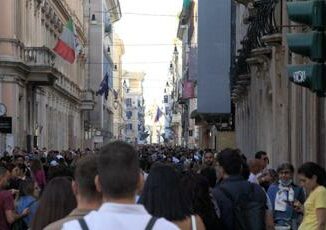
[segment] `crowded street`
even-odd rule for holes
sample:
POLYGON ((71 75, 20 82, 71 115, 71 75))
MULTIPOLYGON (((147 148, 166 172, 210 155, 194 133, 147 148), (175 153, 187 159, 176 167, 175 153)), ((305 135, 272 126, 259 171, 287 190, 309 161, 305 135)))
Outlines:
POLYGON ((297 230, 326 230, 326 0, 68 0, 0 0, 0 230, 297 230))

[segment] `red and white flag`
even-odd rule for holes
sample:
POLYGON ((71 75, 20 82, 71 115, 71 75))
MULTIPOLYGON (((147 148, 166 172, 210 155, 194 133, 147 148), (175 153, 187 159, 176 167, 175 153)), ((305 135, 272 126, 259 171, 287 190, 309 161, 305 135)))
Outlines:
POLYGON ((53 50, 64 59, 70 63, 74 63, 75 59, 76 40, 75 35, 75 31, 73 22, 71 18, 70 18, 67 23, 54 49, 53 50))

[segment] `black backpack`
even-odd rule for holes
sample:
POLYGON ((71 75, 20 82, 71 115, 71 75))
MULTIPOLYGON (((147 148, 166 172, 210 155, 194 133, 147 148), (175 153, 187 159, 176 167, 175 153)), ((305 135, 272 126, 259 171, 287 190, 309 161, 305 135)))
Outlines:
POLYGON ((227 198, 232 202, 233 206, 233 211, 235 223, 235 230, 265 230, 265 220, 266 204, 255 200, 254 184, 250 184, 250 188, 248 192, 244 192, 240 194, 237 200, 234 200, 234 198, 231 194, 226 188, 221 186, 220 188, 227 198))

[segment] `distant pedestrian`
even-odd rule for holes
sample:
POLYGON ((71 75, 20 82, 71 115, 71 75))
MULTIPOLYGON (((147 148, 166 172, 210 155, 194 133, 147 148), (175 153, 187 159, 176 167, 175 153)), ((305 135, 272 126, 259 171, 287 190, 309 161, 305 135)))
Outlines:
POLYGON ((296 200, 301 202, 302 204, 305 200, 305 195, 303 189, 295 184, 293 183, 294 167, 289 163, 282 163, 277 169, 279 176, 279 181, 276 183, 271 185, 268 190, 268 194, 272 204, 273 210, 273 214, 275 226, 287 227, 292 230, 297 230, 300 223, 300 213, 296 212, 293 208, 293 204, 296 200))
POLYGON ((326 228, 326 173, 324 168, 315 163, 311 162, 307 162, 302 165, 298 170, 299 178, 301 185, 304 187, 308 194, 307 200, 305 201, 304 206, 298 201, 293 204, 297 211, 305 213, 304 214, 303 220, 298 230, 325 230, 326 228))
POLYGON ((65 177, 56 177, 49 182, 45 188, 40 199, 37 211, 36 212, 35 217, 32 222, 31 229, 34 230, 43 230, 47 225, 64 217, 70 213, 77 205, 75 197, 72 190, 71 180, 65 177))
POLYGON ((102 200, 102 194, 97 191, 95 183, 95 178, 97 174, 97 164, 95 155, 89 155, 82 159, 77 162, 77 166, 74 175, 74 180, 72 185, 74 194, 75 194, 77 202, 77 207, 67 216, 47 226, 44 230, 61 230, 64 223, 76 219, 82 218, 86 215, 93 210, 97 210, 101 206, 102 200))
POLYGON ((14 204, 14 200, 11 191, 5 190, 5 187, 8 182, 8 181, 10 174, 8 170, 4 167, 0 165, 0 229, 3 230, 10 230, 10 225, 17 221, 18 221, 25 217, 29 214, 29 209, 27 208, 23 210, 21 214, 18 214, 15 209, 14 204))
POLYGON ((268 229, 265 224, 266 202, 266 195, 259 185, 249 182, 242 177, 241 171, 243 160, 238 150, 226 149, 219 153, 217 159, 219 172, 222 177, 222 181, 214 189, 213 193, 218 205, 221 209, 221 220, 225 230, 263 230, 268 229))
POLYGON ((182 194, 184 192, 181 188, 181 178, 176 169, 169 165, 158 163, 153 166, 147 178, 140 201, 149 213, 157 217, 162 217, 176 224, 181 230, 196 229, 200 230, 205 229, 202 219, 194 213, 192 200, 186 199, 187 195, 182 194))

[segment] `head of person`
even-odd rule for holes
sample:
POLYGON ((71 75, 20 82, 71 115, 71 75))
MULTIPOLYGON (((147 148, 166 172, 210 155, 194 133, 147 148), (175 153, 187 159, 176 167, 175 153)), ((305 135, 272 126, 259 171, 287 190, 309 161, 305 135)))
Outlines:
POLYGON ((271 178, 272 178, 271 183, 275 183, 279 180, 279 176, 276 170, 274 169, 268 169, 268 172, 271 178))
POLYGON ((206 166, 210 166, 210 167, 214 166, 214 155, 212 151, 208 150, 204 153, 204 163, 206 166))
POLYGON ((41 161, 37 159, 33 159, 31 162, 31 166, 30 167, 32 172, 35 173, 38 171, 43 169, 41 161))
POLYGON ((6 168, 4 166, 0 166, 0 188, 5 188, 8 184, 8 182, 10 178, 10 171, 6 168))
POLYGON ((312 191, 313 190, 318 186, 325 186, 326 188, 326 173, 324 168, 313 162, 307 162, 300 166, 298 170, 300 184, 303 187, 308 191, 312 191))
MULTIPOLYGON (((188 173, 183 174, 181 180, 181 187, 183 191, 183 195, 187 202, 187 203, 191 204, 193 212, 201 217, 205 225, 206 229, 219 229, 218 222, 215 209, 210 196, 210 187, 209 182, 205 176, 190 172, 186 172, 188 173)), ((212 169, 211 167, 208 168, 212 169)))
POLYGON ((192 214, 191 210, 192 208, 190 203, 186 201, 181 188, 181 184, 180 175, 175 168, 169 165, 158 163, 156 163, 151 169, 145 183, 142 195, 140 199, 140 203, 143 204, 147 211, 152 215, 158 217, 163 217, 170 221, 174 221, 183 220, 192 214))
POLYGON ((255 175, 256 175, 262 170, 262 166, 260 162, 260 160, 256 159, 250 159, 249 161, 248 159, 248 164, 250 172, 255 175))
POLYGON ((102 199, 102 194, 97 191, 96 188, 95 182, 95 178, 98 173, 97 168, 97 161, 96 156, 92 155, 88 155, 78 161, 77 164, 74 174, 74 180, 72 184, 72 188, 75 195, 76 195, 77 200, 78 202, 81 198, 82 199, 87 202, 97 202, 99 206, 100 206, 102 199))
POLYGON ((98 191, 102 193, 105 200, 120 199, 127 199, 134 198, 138 189, 140 180, 140 170, 138 158, 138 154, 132 145, 122 141, 115 141, 108 144, 101 148, 97 157, 98 175, 95 180, 96 186, 98 191))
POLYGON ((261 164, 262 169, 265 169, 269 163, 269 159, 266 152, 264 151, 258 151, 255 155, 255 159, 259 160, 261 164))
POLYGON ((24 164, 25 162, 25 157, 21 155, 17 155, 16 157, 15 155, 15 164, 24 164))
POLYGON ((277 171, 279 178, 279 183, 284 186, 288 186, 292 184, 293 180, 294 168, 292 164, 288 163, 284 163, 280 165, 279 165, 277 169, 277 171))
POLYGON ((20 197, 25 196, 30 196, 39 197, 40 192, 40 188, 38 186, 36 182, 31 179, 25 179, 27 180, 22 180, 19 186, 19 195, 20 197))
POLYGON ((240 155, 238 150, 232 149, 223 149, 218 155, 217 159, 219 166, 219 171, 223 179, 224 179, 229 176, 230 176, 241 175, 242 161, 241 155, 240 155))
POLYGON ((206 167, 200 171, 200 174, 204 177, 206 178, 209 183, 209 185, 211 188, 215 187, 217 180, 217 176, 215 168, 211 167, 206 167))
POLYGON ((34 215, 42 218, 34 218, 30 229, 37 230, 42 230, 46 226, 53 222, 54 222, 68 215, 72 210, 76 208, 77 204, 74 194, 72 190, 71 181, 68 177, 56 177, 49 182, 45 188, 39 201, 39 204, 35 214, 34 215))
POLYGON ((17 164, 13 169, 11 175, 13 176, 11 177, 19 178, 24 177, 27 171, 27 166, 26 168, 25 164, 17 164))

